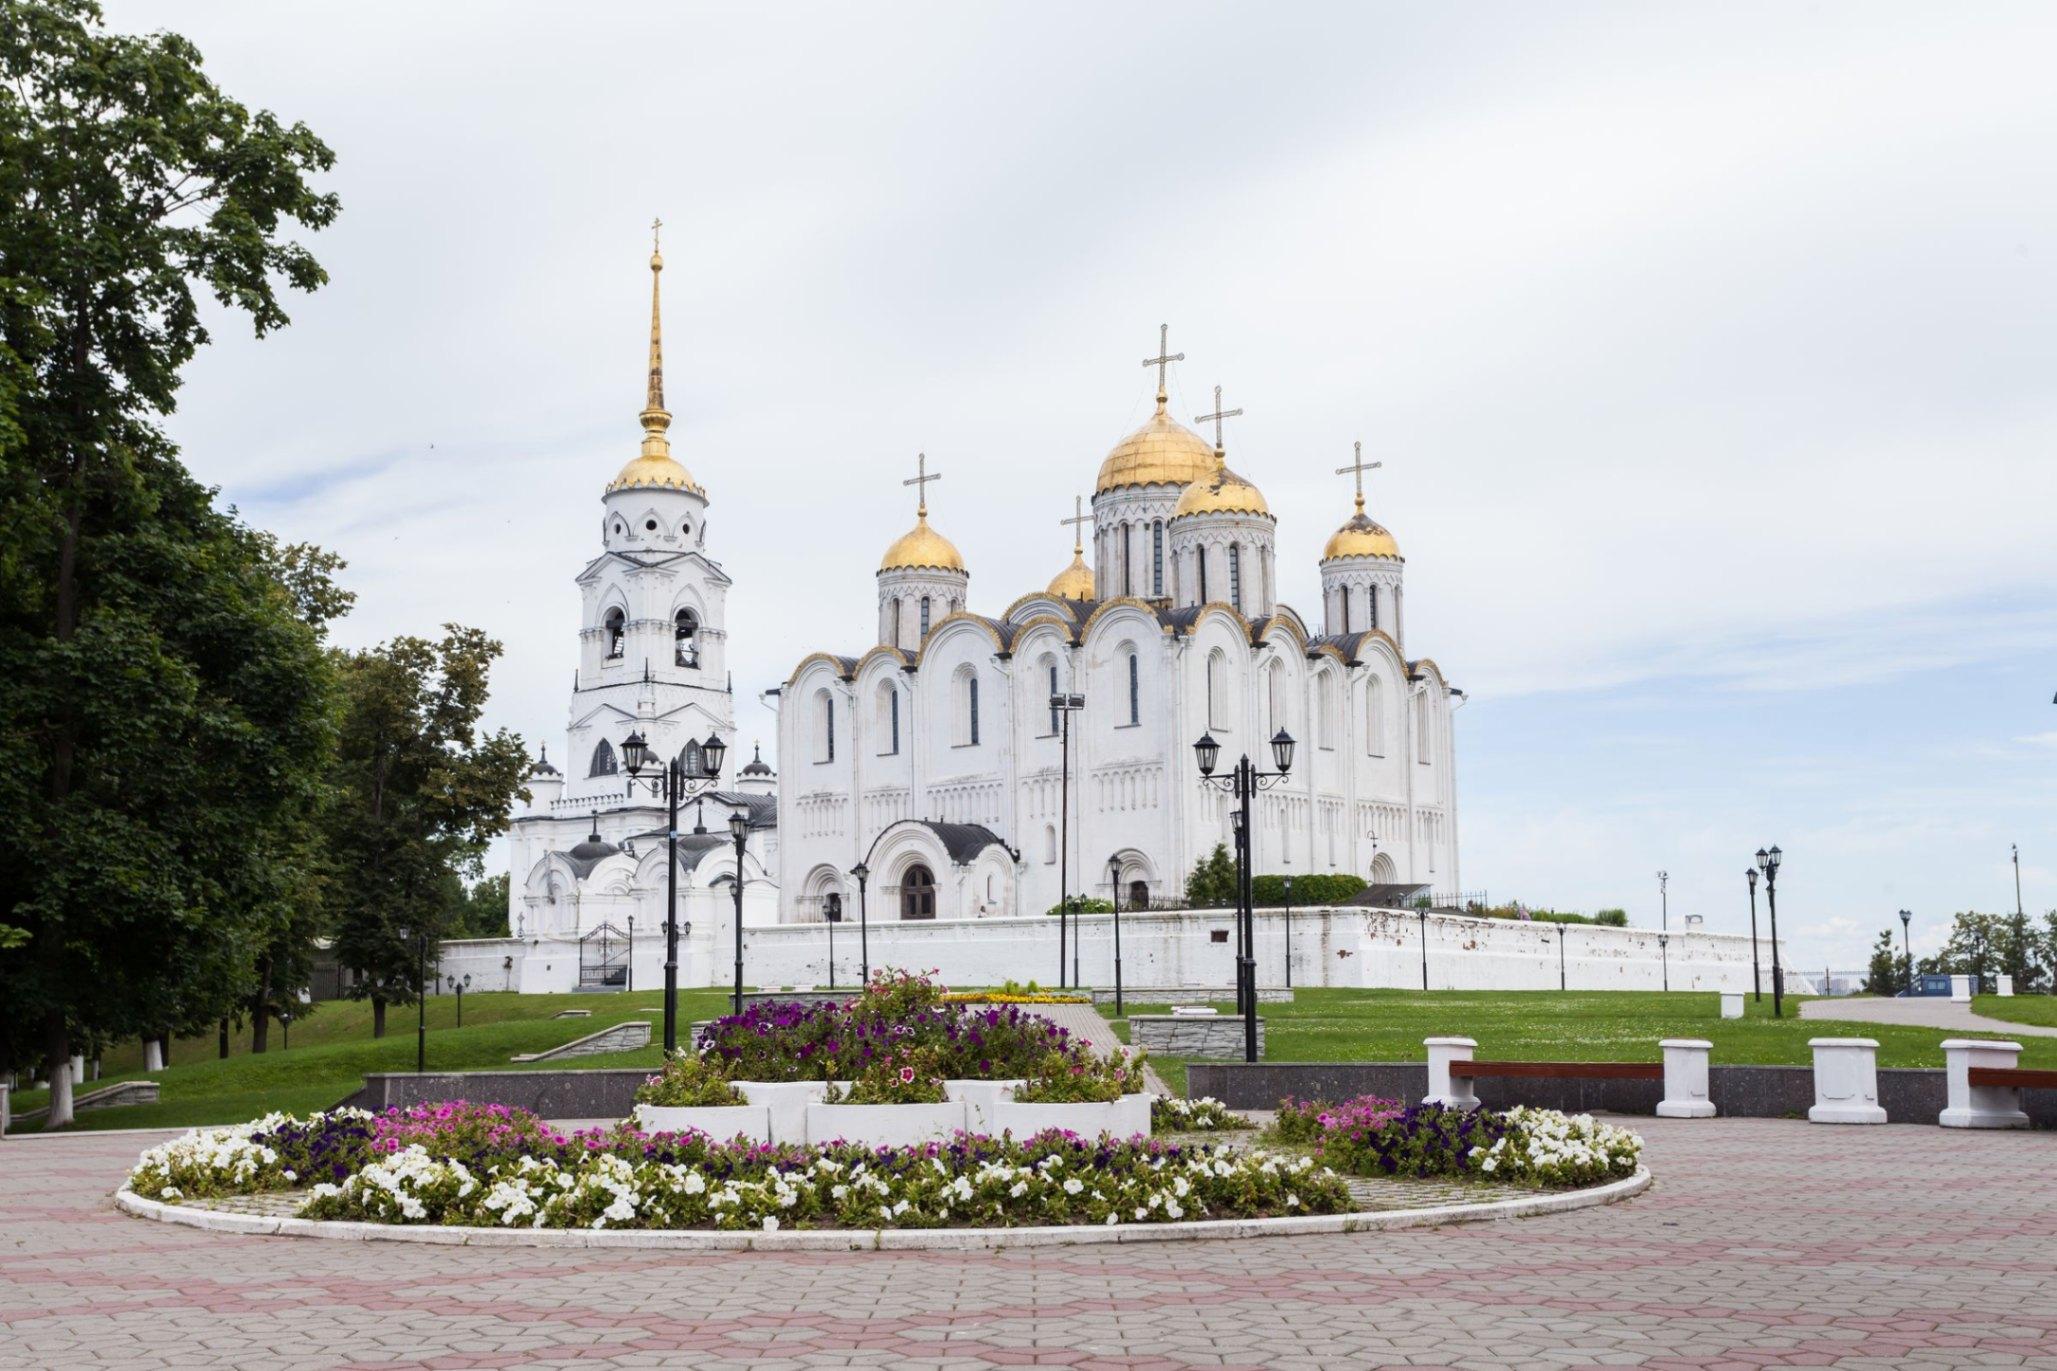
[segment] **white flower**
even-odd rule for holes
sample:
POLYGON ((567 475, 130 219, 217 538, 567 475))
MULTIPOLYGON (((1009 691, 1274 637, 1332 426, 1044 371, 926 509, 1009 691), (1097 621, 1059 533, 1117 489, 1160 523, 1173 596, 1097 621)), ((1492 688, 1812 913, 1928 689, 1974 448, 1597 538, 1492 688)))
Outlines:
POLYGON ((775 1216, 766 1216, 762 1222, 762 1226, 765 1231, 777 1231, 780 1226, 780 1220, 775 1216))

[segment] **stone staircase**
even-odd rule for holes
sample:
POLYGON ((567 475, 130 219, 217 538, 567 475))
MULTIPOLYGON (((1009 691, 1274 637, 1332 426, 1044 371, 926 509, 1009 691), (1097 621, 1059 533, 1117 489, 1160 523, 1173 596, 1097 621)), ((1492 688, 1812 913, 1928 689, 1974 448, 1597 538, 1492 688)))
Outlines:
POLYGON ((652 1040, 652 1024, 645 1019, 622 1022, 541 1052, 516 1055, 510 1060, 521 1063, 583 1057, 636 1049, 648 1046, 652 1040))

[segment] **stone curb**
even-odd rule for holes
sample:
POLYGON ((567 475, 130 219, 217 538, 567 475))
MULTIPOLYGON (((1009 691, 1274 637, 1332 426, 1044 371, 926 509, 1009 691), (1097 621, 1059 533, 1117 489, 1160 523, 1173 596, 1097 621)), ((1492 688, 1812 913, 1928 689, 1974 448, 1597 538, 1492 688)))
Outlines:
POLYGON ((1552 1214, 1609 1204, 1644 1192, 1654 1177, 1641 1166, 1633 1176, 1599 1186, 1505 1200, 1407 1210, 1304 1217, 1086 1226, 848 1231, 493 1229, 306 1220, 198 1209, 146 1199, 124 1188, 113 1197, 117 1208, 136 1217, 216 1232, 302 1237, 344 1241, 393 1241, 484 1247, 786 1252, 964 1250, 1325 1235, 1432 1227, 1552 1214))

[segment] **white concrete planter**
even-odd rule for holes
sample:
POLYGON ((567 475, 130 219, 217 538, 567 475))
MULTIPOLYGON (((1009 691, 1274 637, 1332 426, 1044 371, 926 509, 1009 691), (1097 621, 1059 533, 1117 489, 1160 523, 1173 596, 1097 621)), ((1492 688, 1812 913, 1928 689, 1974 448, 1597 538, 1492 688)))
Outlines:
POLYGON ((1888 1117, 1877 1101, 1876 1040, 1867 1038, 1820 1038, 1809 1040, 1813 1050, 1816 1103, 1808 1112, 1809 1122, 1836 1124, 1884 1124, 1888 1117))
POLYGON ((1110 1102, 1080 1103, 1024 1103, 1008 1099, 997 1106, 995 1132, 1009 1132, 1017 1141, 1051 1129, 1063 1129, 1090 1139, 1106 1134, 1120 1140, 1151 1133, 1150 1095, 1136 1092, 1110 1102))
POLYGON ((1951 990, 1950 999, 1952 1003, 1970 1004, 1973 994, 1973 978, 1969 975, 1954 975, 1950 977, 1951 990))
POLYGON ((994 1121, 994 1110, 997 1105, 1011 1098, 1013 1091, 1024 1083, 1021 1079, 952 1079, 945 1082, 947 1099, 964 1103, 967 1111, 967 1130, 974 1133, 997 1134, 1001 1129, 994 1121))
POLYGON ((637 1126, 647 1133, 697 1131, 705 1133, 720 1142, 743 1136, 754 1142, 770 1141, 769 1109, 761 1105, 686 1107, 640 1105, 635 1106, 634 1116, 637 1126))
POLYGON ((938 1104, 844 1104, 816 1103, 806 1106, 806 1142, 820 1145, 838 1140, 868 1146, 907 1146, 951 1137, 967 1127, 967 1107, 963 1101, 948 1101, 938 1104))
POLYGON ((1720 992, 1720 1017, 1725 1020, 1740 1019, 1744 1017, 1745 1009, 1743 992, 1720 992))
POLYGON ((1946 1056, 1947 1106, 1937 1120, 1941 1126, 1959 1128, 2029 1128, 2030 1120, 2021 1107, 2020 1088, 2001 1086, 1970 1086, 1969 1069, 1973 1067, 2017 1069, 2022 1045, 2011 1041, 1950 1039, 1941 1044, 1946 1056))
POLYGON ((1685 1118, 1702 1118, 1715 1116, 1716 1110, 1709 1097, 1709 1063, 1712 1042, 1696 1039, 1665 1039, 1660 1042, 1664 1067, 1664 1097, 1655 1108, 1659 1117, 1685 1118))
POLYGON ((2003 997, 2011 997, 2015 995, 2014 978, 2009 974, 1997 974, 1996 979, 1996 994, 2003 997))
POLYGON ((769 1136, 771 1142, 800 1144, 807 1141, 807 1108, 825 1099, 826 1083, 822 1081, 772 1082, 735 1081, 734 1086, 742 1092, 752 1106, 763 1106, 769 1110, 769 1136))

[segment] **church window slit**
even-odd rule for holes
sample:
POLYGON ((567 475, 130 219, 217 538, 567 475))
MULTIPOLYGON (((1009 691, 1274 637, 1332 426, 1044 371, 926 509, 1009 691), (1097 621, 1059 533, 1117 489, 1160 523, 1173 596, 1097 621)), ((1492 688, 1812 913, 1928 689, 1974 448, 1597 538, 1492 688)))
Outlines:
POLYGON ((1132 595, 1131 574, 1131 537, 1130 526, 1126 521, 1119 525, 1119 534, 1121 542, 1120 560, 1121 564, 1121 594, 1126 597, 1132 595))
POLYGON ((1157 520, 1152 523, 1153 595, 1161 598, 1164 593, 1164 526, 1162 520, 1157 520))
POLYGON ((975 747, 980 742, 979 700, 978 680, 976 676, 972 676, 967 681, 968 693, 967 697, 968 713, 968 742, 975 747))
POLYGON ((896 755, 900 749, 900 709, 898 692, 889 690, 888 695, 890 722, 890 751, 896 755))
POLYGON ((931 601, 929 597, 923 596, 919 604, 919 633, 924 641, 930 629, 931 615, 931 601))
POLYGON ((1049 713, 1049 732, 1054 735, 1060 730, 1059 712, 1054 703, 1058 690, 1058 668, 1053 662, 1048 664, 1047 671, 1049 693, 1052 703, 1049 713))
POLYGON ((1229 589, 1232 607, 1241 613, 1242 607, 1240 544, 1231 544, 1228 549, 1227 561, 1228 565, 1229 589))
POLYGON ((1372 630, 1377 630, 1379 625, 1377 591, 1375 586, 1367 587, 1366 599, 1367 603, 1367 629, 1372 630))
POLYGON ((1347 586, 1343 586, 1339 588, 1340 612, 1340 632, 1346 635, 1351 632, 1350 599, 1350 593, 1347 586))
POLYGON ((1196 549, 1198 603, 1205 605, 1208 601, 1208 583, 1206 549, 1203 547, 1196 549))
POLYGON ((1140 719, 1139 696, 1139 656, 1132 652, 1127 658, 1128 678, 1128 720, 1131 725, 1139 724, 1140 719))

